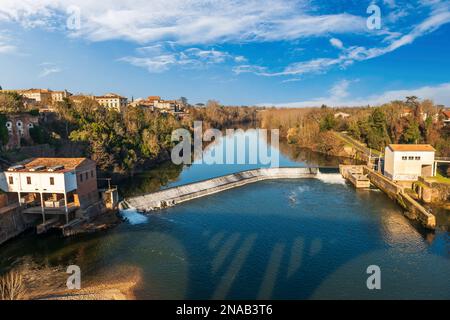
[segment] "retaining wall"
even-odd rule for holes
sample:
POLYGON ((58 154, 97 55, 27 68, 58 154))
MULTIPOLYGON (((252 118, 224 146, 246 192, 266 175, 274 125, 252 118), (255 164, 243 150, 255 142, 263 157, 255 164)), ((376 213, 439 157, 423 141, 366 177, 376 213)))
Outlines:
POLYGON ((35 225, 34 221, 31 217, 27 217, 21 213, 20 207, 12 208, 10 210, 3 210, 0 213, 0 244, 1 244, 14 237, 17 236, 29 228, 33 227, 35 225))
POLYGON ((423 226, 429 229, 435 229, 436 225, 436 219, 434 215, 430 213, 419 203, 404 192, 404 188, 398 185, 394 182, 377 172, 372 170, 366 166, 364 166, 364 172, 367 173, 369 178, 374 185, 383 191, 391 198, 397 201, 407 212, 407 216, 412 219, 419 220, 423 226))

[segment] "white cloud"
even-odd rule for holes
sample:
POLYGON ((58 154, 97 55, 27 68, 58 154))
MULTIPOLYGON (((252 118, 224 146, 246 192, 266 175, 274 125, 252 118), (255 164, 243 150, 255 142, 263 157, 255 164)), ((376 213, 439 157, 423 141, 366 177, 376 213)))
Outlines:
POLYGON ((248 62, 247 61, 247 59, 243 56, 237 56, 234 58, 235 62, 240 63, 248 62))
POLYGON ((342 80, 333 86, 333 87, 330 91, 330 95, 326 97, 320 97, 304 101, 284 103, 264 103, 259 105, 283 107, 307 107, 320 106, 323 104, 330 106, 365 106, 369 105, 374 106, 396 100, 404 100, 405 97, 414 95, 422 99, 432 99, 436 104, 450 105, 450 83, 445 83, 434 86, 425 86, 417 88, 386 91, 382 93, 365 97, 359 97, 351 99, 346 97, 349 97, 348 86, 350 82, 346 80, 342 80))
POLYGON ((342 41, 336 38, 332 38, 331 40, 330 38, 330 44, 335 47, 339 49, 342 49, 343 47, 343 45, 342 41))
POLYGON ((330 90, 331 97, 334 99, 342 99, 348 96, 349 95, 348 88, 351 82, 351 81, 345 79, 336 83, 330 90))
POLYGON ((38 76, 39 78, 43 78, 48 76, 52 74, 59 73, 63 70, 54 63, 50 62, 44 62, 39 65, 42 67, 43 67, 42 70, 38 76))
POLYGON ((10 37, 6 35, 7 33, 8 32, 4 30, 0 30, 0 54, 5 53, 12 53, 16 52, 17 48, 16 46, 12 44, 10 37))
POLYGON ((352 46, 345 48, 342 42, 338 38, 333 38, 329 41, 332 45, 342 50, 338 57, 330 58, 317 58, 307 61, 296 62, 289 65, 279 72, 269 71, 265 68, 260 66, 248 66, 244 69, 233 70, 237 73, 251 72, 263 76, 296 76, 311 73, 323 73, 333 67, 337 66, 344 68, 358 61, 362 61, 372 59, 394 51, 404 46, 411 44, 418 38, 437 30, 441 26, 450 22, 450 3, 439 3, 439 5, 433 5, 433 10, 429 17, 413 27, 409 33, 397 35, 394 33, 389 33, 384 40, 389 44, 384 46, 368 48, 360 46, 352 46))
POLYGON ((306 37, 327 35, 331 33, 366 32, 365 18, 348 14, 332 14, 312 15, 308 0, 183 0, 130 0, 122 1, 106 0, 102 1, 80 0, 2 0, 0 8, 0 21, 14 21, 26 27, 38 27, 64 29, 67 16, 67 8, 72 5, 80 8, 81 16, 80 30, 65 30, 72 36, 85 38, 95 41, 122 39, 143 43, 171 40, 181 44, 207 44, 223 42, 272 41, 296 39, 306 37))
POLYGON ((161 44, 153 46, 143 47, 136 50, 140 56, 129 56, 119 59, 119 61, 127 62, 135 66, 146 68, 150 73, 156 73, 166 71, 175 66, 185 67, 186 68, 199 68, 214 64, 219 64, 228 61, 233 61, 238 63, 247 60, 242 56, 233 56, 227 52, 214 49, 207 50, 198 48, 179 49, 170 43, 165 46, 161 44))
POLYGON ((11 53, 15 52, 17 48, 14 46, 6 44, 0 42, 0 53, 11 53))

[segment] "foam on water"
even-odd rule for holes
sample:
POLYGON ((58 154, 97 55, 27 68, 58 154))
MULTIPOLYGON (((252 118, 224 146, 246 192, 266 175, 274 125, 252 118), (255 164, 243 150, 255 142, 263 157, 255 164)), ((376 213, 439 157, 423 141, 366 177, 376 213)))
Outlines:
POLYGON ((145 215, 138 212, 134 209, 124 209, 126 210, 121 210, 120 213, 131 225, 143 224, 147 223, 149 219, 148 216, 145 215))
POLYGON ((323 182, 329 184, 338 184, 345 185, 345 180, 340 173, 324 173, 318 172, 317 174, 317 178, 323 182))

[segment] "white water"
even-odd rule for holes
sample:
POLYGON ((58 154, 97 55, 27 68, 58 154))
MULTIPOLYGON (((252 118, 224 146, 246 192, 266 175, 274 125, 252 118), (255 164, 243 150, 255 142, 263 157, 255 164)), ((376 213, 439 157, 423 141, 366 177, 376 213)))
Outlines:
POLYGON ((144 224, 148 222, 149 218, 149 217, 143 214, 139 213, 134 209, 124 209, 126 210, 121 210, 120 213, 128 222, 129 224, 133 225, 144 224))
POLYGON ((323 182, 329 184, 336 184, 345 185, 345 180, 340 173, 334 173, 324 174, 319 171, 316 177, 323 182))

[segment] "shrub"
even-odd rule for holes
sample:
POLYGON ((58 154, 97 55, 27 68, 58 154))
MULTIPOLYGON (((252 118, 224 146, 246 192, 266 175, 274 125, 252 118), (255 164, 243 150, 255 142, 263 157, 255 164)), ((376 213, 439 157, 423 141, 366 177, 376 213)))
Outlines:
POLYGON ((20 300, 23 296, 25 292, 25 287, 23 279, 21 272, 15 271, 11 271, 0 277, 0 300, 20 300))

